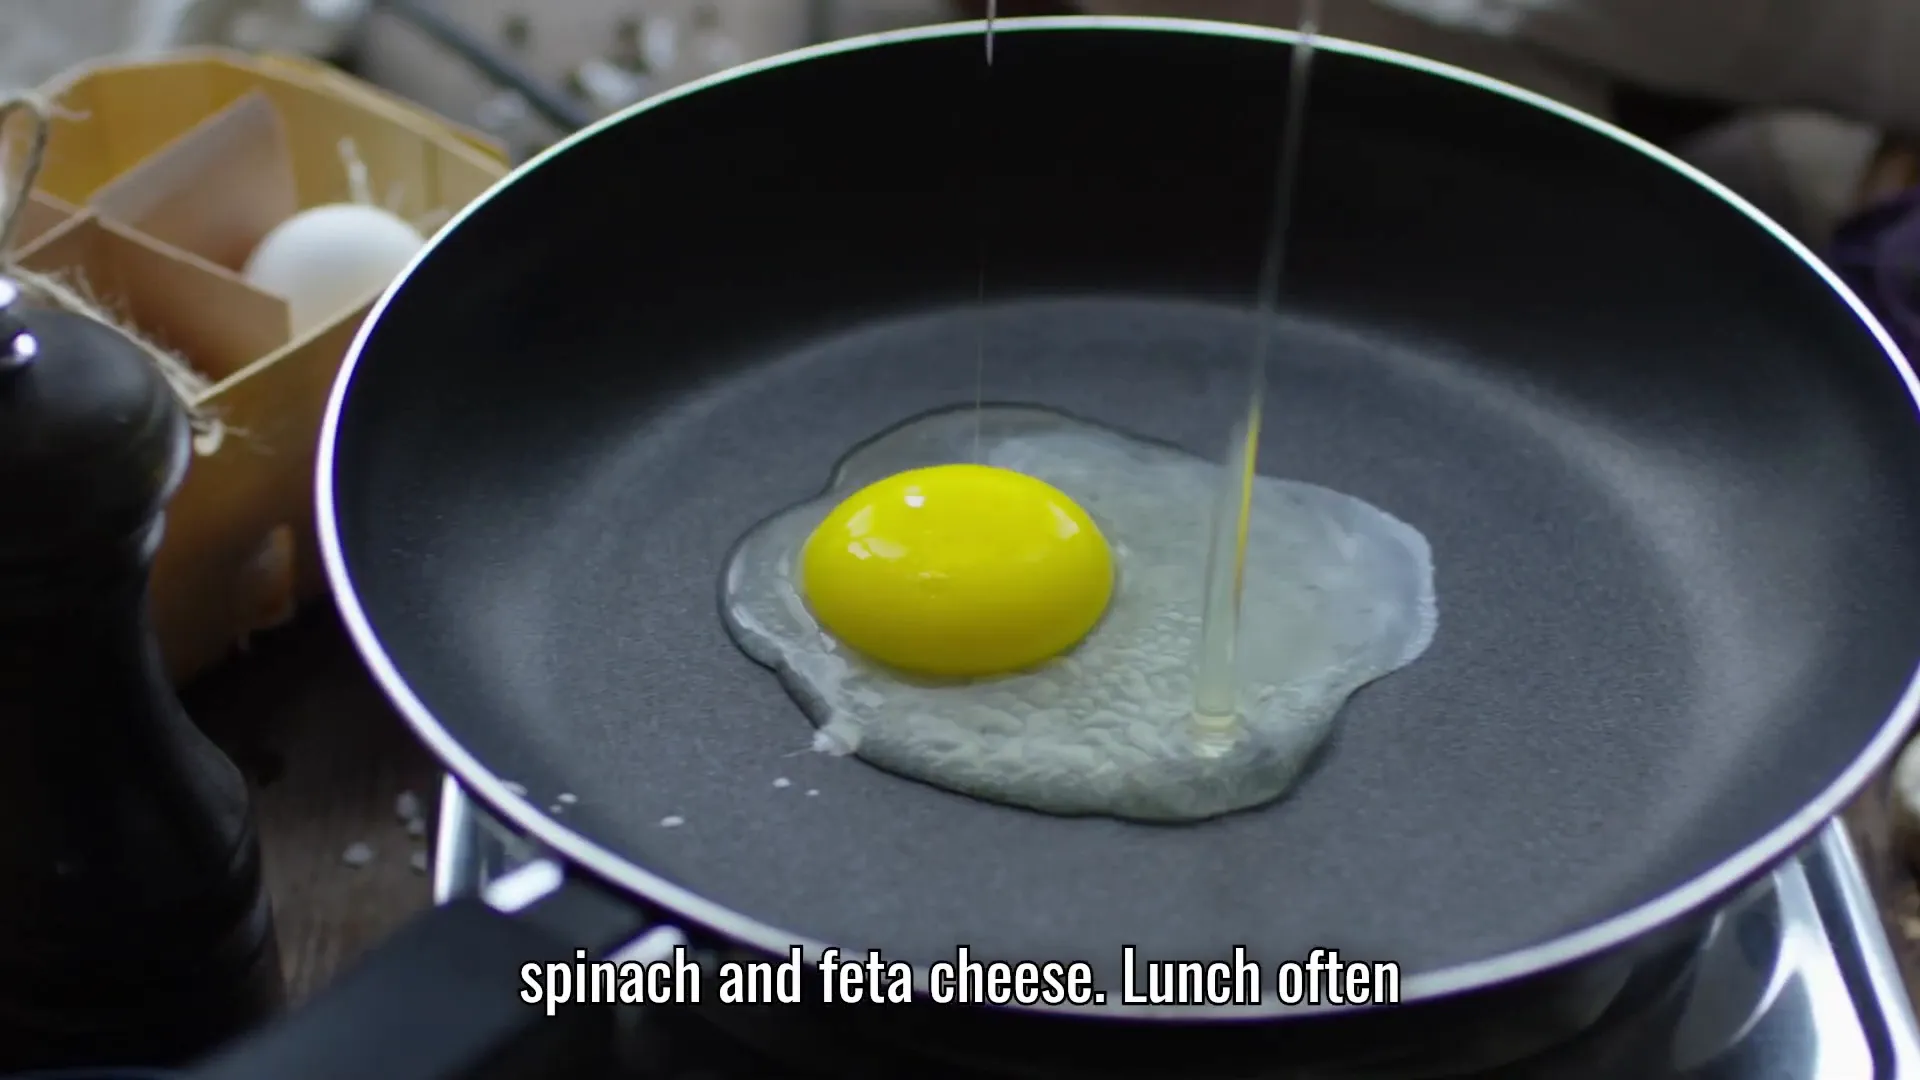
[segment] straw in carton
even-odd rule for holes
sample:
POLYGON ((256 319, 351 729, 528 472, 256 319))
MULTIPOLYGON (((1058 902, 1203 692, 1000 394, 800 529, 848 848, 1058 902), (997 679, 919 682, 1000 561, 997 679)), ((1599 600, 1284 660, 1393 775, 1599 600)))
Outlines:
MULTIPOLYGON (((388 186, 386 198, 382 201, 374 198, 370 171, 351 136, 343 136, 336 147, 346 176, 350 201, 362 205, 377 206, 399 217, 408 195, 405 183, 396 181, 388 186)), ((442 207, 425 212, 417 217, 404 219, 424 236, 430 234, 451 214, 442 207)))
MULTIPOLYGON (((389 186, 385 200, 378 202, 374 199, 370 173, 352 137, 348 136, 340 138, 337 149, 346 173, 350 200, 364 205, 376 205, 396 215, 400 214, 408 193, 403 183, 395 182, 389 186)), ((424 235, 431 234, 452 215, 446 207, 436 207, 408 220, 410 224, 424 235)))
POLYGON ((28 117, 32 131, 18 182, 10 191, 0 184, 0 272, 13 279, 27 296, 56 309, 85 317, 118 330, 146 354, 166 379, 193 424, 195 449, 204 455, 219 445, 223 429, 217 419, 205 414, 198 403, 210 384, 179 357, 114 319, 78 289, 62 282, 55 276, 33 272, 15 264, 10 256, 21 213, 45 160, 52 106, 31 92, 17 92, 0 98, 0 138, 16 113, 28 117))

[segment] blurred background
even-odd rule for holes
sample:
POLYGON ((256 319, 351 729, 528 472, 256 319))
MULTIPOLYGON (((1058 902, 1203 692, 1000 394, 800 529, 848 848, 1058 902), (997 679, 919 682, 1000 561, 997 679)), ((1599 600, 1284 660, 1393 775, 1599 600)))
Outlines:
MULTIPOLYGON (((1811 240, 1822 241, 1864 194, 1902 188, 1920 174, 1900 137, 1920 130, 1920 66, 1905 61, 1920 42, 1920 5, 1907 0, 1853 0, 1781 5, 1732 0, 1342 0, 1327 0, 1327 31, 1435 57, 1496 75, 1612 118, 1681 151, 1811 240), (1765 7, 1767 20, 1743 17, 1765 7)), ((300 53, 328 61, 502 141, 516 158, 551 142, 568 126, 617 109, 659 89, 751 59, 830 39, 985 14, 986 0, 5 0, 0 5, 0 82, 34 86, 83 59, 210 43, 300 53)), ((1183 15, 1292 26, 1299 20, 1300 0, 1000 0, 1000 16, 1065 13, 1183 15)))
POLYGON ((139 54, 204 43, 295 52, 327 60, 454 120, 484 129, 521 155, 558 137, 558 126, 496 70, 490 79, 460 45, 487 49, 513 76, 524 76, 589 117, 611 112, 656 90, 752 59, 824 40, 956 18, 956 8, 943 0, 436 0, 403 3, 378 0, 5 0, 0 10, 0 82, 35 86, 81 60, 108 54, 139 54))

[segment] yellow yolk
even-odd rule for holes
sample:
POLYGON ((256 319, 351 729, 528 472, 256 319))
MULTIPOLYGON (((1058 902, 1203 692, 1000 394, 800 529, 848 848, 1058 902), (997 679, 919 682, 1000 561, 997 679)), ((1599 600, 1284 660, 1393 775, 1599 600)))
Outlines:
POLYGON ((1107 541, 1085 511, 1057 488, 1024 474, 989 466, 954 464, 905 471, 862 488, 838 505, 807 539, 800 556, 800 587, 812 614, 826 630, 845 645, 889 667, 928 676, 969 677, 1006 673, 1036 665, 1076 645, 1097 624, 1113 592, 1113 562, 1107 541))

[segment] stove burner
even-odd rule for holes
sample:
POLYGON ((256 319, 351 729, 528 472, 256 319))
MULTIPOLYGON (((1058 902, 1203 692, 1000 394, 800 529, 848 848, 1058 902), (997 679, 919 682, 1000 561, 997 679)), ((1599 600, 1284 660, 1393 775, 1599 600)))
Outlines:
MULTIPOLYGON (((1750 889, 1719 915, 1699 946, 1632 975, 1608 1012, 1576 1039, 1489 1073, 1400 1072, 1337 1078, 1346 1080, 1920 1080, 1920 1030, 1845 826, 1835 821, 1796 859, 1750 889)), ((626 1080, 801 1080, 809 1076, 977 1080, 934 1063, 877 1059, 875 1053, 847 1054, 826 1071, 801 1072, 756 1050, 693 1006, 634 1010, 627 1018, 633 1051, 626 1080)), ((489 881, 532 858, 534 853, 470 802, 450 779, 443 785, 434 882, 435 902, 480 892, 489 881)), ((1264 1080, 1258 1066, 1248 1068, 1247 1080, 1264 1080)))

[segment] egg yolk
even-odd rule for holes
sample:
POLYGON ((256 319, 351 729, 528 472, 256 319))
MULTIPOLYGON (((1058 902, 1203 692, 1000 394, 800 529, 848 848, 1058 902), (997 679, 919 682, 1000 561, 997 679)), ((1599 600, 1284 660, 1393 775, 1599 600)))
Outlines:
POLYGON ((1109 544, 1086 512, 1060 490, 1027 475, 990 466, 954 464, 905 471, 871 484, 842 501, 811 534, 800 552, 800 588, 814 617, 840 642, 876 661, 905 672, 942 677, 974 677, 1011 672, 1036 665, 1076 645, 1098 622, 1112 595, 1114 571, 1109 544))

